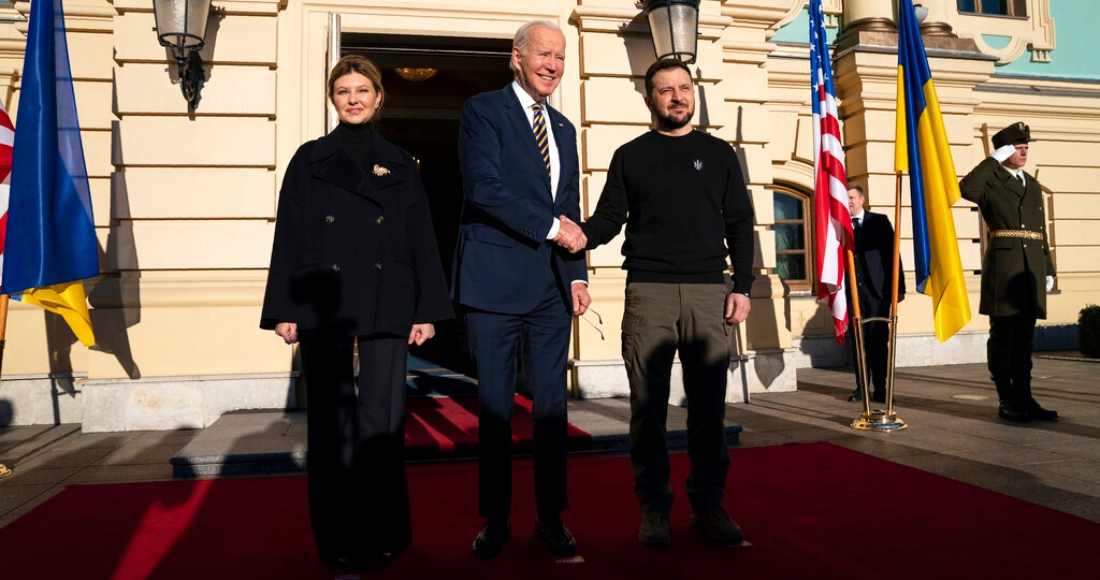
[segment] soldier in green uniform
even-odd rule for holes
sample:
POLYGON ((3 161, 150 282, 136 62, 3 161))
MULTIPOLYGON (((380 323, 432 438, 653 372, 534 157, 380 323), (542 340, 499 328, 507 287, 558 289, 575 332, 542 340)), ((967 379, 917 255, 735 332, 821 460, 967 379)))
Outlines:
POLYGON ((1031 138, 1029 127, 1021 121, 1004 128, 992 137, 994 152, 977 165, 960 183, 961 196, 977 204, 987 225, 989 237, 982 268, 980 313, 990 316, 990 334, 987 344, 987 364, 1000 399, 999 418, 1015 422, 1034 420, 1054 421, 1058 412, 1044 408, 1031 396, 1031 355, 1036 319, 1046 319, 1046 293, 1052 289, 1055 272, 1050 254, 1041 187, 1033 176, 1024 172, 1031 138))

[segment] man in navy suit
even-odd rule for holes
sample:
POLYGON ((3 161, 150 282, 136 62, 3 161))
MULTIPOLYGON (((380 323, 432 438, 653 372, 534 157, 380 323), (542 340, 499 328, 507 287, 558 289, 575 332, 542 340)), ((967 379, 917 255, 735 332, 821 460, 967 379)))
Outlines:
MULTIPOLYGON (((851 312, 851 291, 858 290, 861 317, 865 319, 874 317, 889 318, 891 314, 891 301, 894 244, 895 232, 886 215, 864 211, 866 197, 860 185, 849 185, 847 192, 852 219, 855 244, 854 252, 856 283, 848 283, 849 301, 849 312, 851 312)), ((888 365, 889 328, 884 322, 870 322, 864 325, 864 349, 872 388, 871 399, 877 403, 885 403, 886 376, 888 365)), ((898 302, 904 300, 906 289, 899 259, 898 302)), ((857 370, 857 387, 847 400, 854 403, 862 401, 862 393, 857 370)), ((850 337, 854 361, 858 362, 854 337, 850 337)))
POLYGON ((564 68, 565 37, 557 25, 537 20, 523 25, 515 35, 510 64, 515 80, 503 89, 479 94, 463 105, 458 149, 465 193, 454 264, 452 298, 465 308, 470 350, 477 367, 479 386, 479 514, 487 520, 473 544, 474 555, 482 559, 496 556, 510 535, 511 479, 511 429, 520 345, 525 346, 522 358, 533 400, 534 444, 533 460, 537 514, 534 533, 556 554, 569 555, 575 551, 575 541, 559 515, 567 506, 566 479, 567 390, 565 373, 572 315, 582 315, 590 302, 584 256, 578 252, 587 242, 579 226, 579 173, 575 128, 563 115, 548 106, 545 99, 558 87, 564 68))

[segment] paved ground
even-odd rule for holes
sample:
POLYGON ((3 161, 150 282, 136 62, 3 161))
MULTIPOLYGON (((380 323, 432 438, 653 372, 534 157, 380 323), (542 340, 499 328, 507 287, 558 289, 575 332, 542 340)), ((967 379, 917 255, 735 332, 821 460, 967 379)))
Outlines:
MULTIPOLYGON (((1074 356, 1037 355, 1033 392, 1045 407, 1058 410, 1063 419, 1055 423, 1007 424, 996 417, 997 401, 984 364, 897 369, 894 410, 909 428, 885 433, 854 430, 849 426, 860 414, 863 405, 845 402, 854 385, 850 369, 799 369, 797 393, 754 394, 750 403, 728 406, 727 422, 741 427, 738 446, 751 447, 797 442, 826 441, 1100 522, 1100 364, 1074 356)), ((246 460, 269 472, 299 468, 304 455, 304 417, 302 413, 256 412, 227 415, 205 430, 83 434, 77 425, 0 427, 0 461, 15 471, 0 481, 0 528, 71 484, 170 479, 179 468, 205 457, 212 464, 246 460)), ((628 402, 622 399, 570 401, 570 421, 604 441, 621 441, 627 430, 628 402)), ((684 409, 671 408, 669 430, 683 429, 684 409)))

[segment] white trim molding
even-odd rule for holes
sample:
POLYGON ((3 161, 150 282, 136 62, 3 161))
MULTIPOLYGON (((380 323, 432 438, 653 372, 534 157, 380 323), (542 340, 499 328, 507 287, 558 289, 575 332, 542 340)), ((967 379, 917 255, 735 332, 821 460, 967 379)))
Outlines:
POLYGON ((1056 47, 1055 36, 1055 24, 1050 11, 1050 0, 1027 0, 1027 17, 996 16, 973 14, 959 14, 956 7, 948 10, 948 22, 958 36, 973 39, 981 52, 998 57, 1000 64, 1007 64, 1019 58, 1026 50, 1031 52, 1031 62, 1051 62, 1051 51, 1056 47), (984 36, 984 31, 996 29, 997 36, 1010 37, 1009 43, 999 48, 991 46, 984 36), (996 19, 996 27, 990 27, 990 19, 996 19))

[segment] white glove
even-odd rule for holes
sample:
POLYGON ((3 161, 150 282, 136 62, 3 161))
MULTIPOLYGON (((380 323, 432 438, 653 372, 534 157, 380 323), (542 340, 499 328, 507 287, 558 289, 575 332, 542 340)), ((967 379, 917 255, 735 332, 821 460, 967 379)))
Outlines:
POLYGON ((1015 144, 1007 144, 993 151, 990 156, 997 160, 999 164, 1003 162, 1014 154, 1016 150, 1015 144))
POLYGON ((1051 292, 1053 288, 1054 284, 1054 276, 1046 276, 1045 281, 1046 292, 1051 292))

